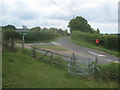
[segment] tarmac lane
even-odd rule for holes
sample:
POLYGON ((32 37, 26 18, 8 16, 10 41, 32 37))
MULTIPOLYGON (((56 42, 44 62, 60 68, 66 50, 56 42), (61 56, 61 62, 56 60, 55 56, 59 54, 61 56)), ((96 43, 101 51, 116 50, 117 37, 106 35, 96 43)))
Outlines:
MULTIPOLYGON (((74 52, 77 60, 83 61, 85 62, 89 62, 96 59, 97 57, 98 61, 98 64, 104 64, 112 62, 117 63, 119 63, 120 61, 119 62, 119 57, 116 57, 112 55, 110 55, 104 52, 92 49, 87 48, 82 46, 77 45, 71 42, 69 37, 63 37, 65 38, 61 38, 57 41, 52 42, 48 43, 31 43, 25 44, 25 47, 29 48, 33 45, 35 44, 36 45, 53 45, 62 46, 62 47, 67 49, 67 51, 57 51, 51 50, 62 55, 66 55, 67 56, 72 57, 72 53, 74 52)), ((22 44, 17 44, 17 46, 21 46, 22 48, 22 44)), ((69 58, 65 58, 63 59, 69 60, 69 58)), ((49 54, 48 54, 49 56, 51 55, 49 54)))
POLYGON ((120 57, 116 57, 112 55, 110 55, 104 52, 97 50, 91 49, 81 46, 75 44, 71 42, 69 37, 63 37, 65 38, 61 38, 57 41, 55 42, 62 46, 73 51, 77 56, 78 61, 79 60, 86 61, 93 59, 95 60, 97 57, 98 61, 98 64, 104 64, 112 62, 116 63, 120 63, 119 58, 120 57))

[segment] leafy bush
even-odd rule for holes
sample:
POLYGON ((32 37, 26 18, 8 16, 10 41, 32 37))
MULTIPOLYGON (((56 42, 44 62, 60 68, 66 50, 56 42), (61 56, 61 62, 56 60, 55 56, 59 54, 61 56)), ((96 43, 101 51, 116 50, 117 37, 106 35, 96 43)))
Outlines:
POLYGON ((15 41, 19 39, 20 39, 21 35, 15 31, 14 26, 11 26, 9 25, 2 28, 2 36, 3 34, 2 41, 3 41, 2 44, 3 48, 5 49, 5 48, 10 50, 15 51, 15 41), (13 28, 8 28, 8 27, 12 27, 13 28))
POLYGON ((58 33, 54 33, 50 31, 31 31, 26 35, 25 39, 26 37, 26 41, 39 41, 52 40, 58 37, 60 35, 58 33))
POLYGON ((120 51, 119 49, 120 43, 117 41, 120 40, 120 38, 116 35, 101 35, 101 40, 103 40, 105 42, 104 47, 105 47, 112 50, 116 50, 120 51))
POLYGON ((108 49, 119 51, 120 51, 119 49, 120 43, 120 37, 117 35, 107 35, 95 34, 82 32, 78 31, 74 31, 71 35, 71 38, 78 41, 83 40, 88 41, 86 42, 91 43, 95 45, 95 40, 98 39, 100 40, 100 42, 99 46, 102 46, 108 49))

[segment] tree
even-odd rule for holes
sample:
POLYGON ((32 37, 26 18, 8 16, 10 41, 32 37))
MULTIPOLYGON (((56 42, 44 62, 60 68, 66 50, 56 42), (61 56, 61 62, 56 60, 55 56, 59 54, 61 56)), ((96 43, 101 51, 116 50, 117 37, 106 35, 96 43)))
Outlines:
POLYGON ((78 16, 74 19, 70 20, 68 27, 69 27, 71 32, 76 30, 76 31, 80 30, 84 32, 92 32, 91 26, 89 25, 86 19, 80 16, 78 16))
POLYGON ((15 26, 11 25, 6 25, 8 26, 5 26, 1 29, 10 30, 15 30, 17 28, 15 26))
POLYGON ((97 27, 97 30, 94 30, 92 27, 92 33, 99 34, 100 34, 100 31, 97 27))
POLYGON ((100 34, 100 31, 97 27, 97 33, 100 34))
POLYGON ((58 33, 62 33, 61 34, 63 33, 62 29, 58 29, 58 33))
POLYGON ((64 36, 68 36, 69 35, 67 30, 64 30, 63 33, 64 36))
POLYGON ((15 50, 15 40, 20 38, 20 34, 16 32, 15 28, 16 30, 15 26, 11 25, 6 25, 8 26, 2 27, 3 39, 2 37, 3 41, 4 42, 2 42, 4 47, 9 49, 13 51, 15 50))
POLYGON ((57 32, 57 28, 51 27, 49 27, 51 28, 47 30, 50 31, 51 31, 55 33, 57 32))
POLYGON ((37 31, 41 31, 41 27, 34 27, 29 30, 37 31))
POLYGON ((41 30, 45 31, 49 30, 45 27, 41 30))

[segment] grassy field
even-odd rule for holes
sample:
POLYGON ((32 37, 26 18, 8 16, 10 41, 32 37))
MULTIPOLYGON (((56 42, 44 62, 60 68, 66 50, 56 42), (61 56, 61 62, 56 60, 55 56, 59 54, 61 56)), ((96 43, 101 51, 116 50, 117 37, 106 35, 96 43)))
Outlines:
POLYGON ((84 46, 88 48, 99 50, 103 51, 112 55, 114 55, 120 57, 120 52, 119 52, 112 50, 111 50, 98 46, 92 44, 83 40, 78 41, 73 39, 71 39, 72 42, 82 46, 84 46))
POLYGON ((54 50, 65 51, 66 51, 68 50, 60 46, 48 45, 41 45, 37 46, 39 45, 35 46, 38 48, 42 48, 54 50))
MULTIPOLYGON (((70 73, 66 70, 63 68, 61 68, 54 64, 43 62, 33 58, 29 55, 29 51, 26 55, 26 53, 16 52, 12 52, 5 50, 3 52, 3 72, 3 88, 118 88, 117 83, 112 82, 108 82, 100 79, 96 81, 92 80, 94 79, 89 79, 89 80, 82 77, 83 76, 74 75, 70 73)), ((50 59, 49 57, 48 59, 50 59)))

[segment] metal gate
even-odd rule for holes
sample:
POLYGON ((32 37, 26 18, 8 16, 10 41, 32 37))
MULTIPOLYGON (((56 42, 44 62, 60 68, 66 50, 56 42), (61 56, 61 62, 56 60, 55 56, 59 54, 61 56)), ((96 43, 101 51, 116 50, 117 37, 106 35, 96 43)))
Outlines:
POLYGON ((81 75, 85 76, 83 75, 88 75, 94 73, 94 63, 93 65, 94 61, 95 60, 90 59, 92 60, 88 59, 91 60, 89 62, 85 61, 87 62, 79 60, 74 60, 70 62, 69 62, 68 66, 68 70, 69 72, 75 74, 81 75))

